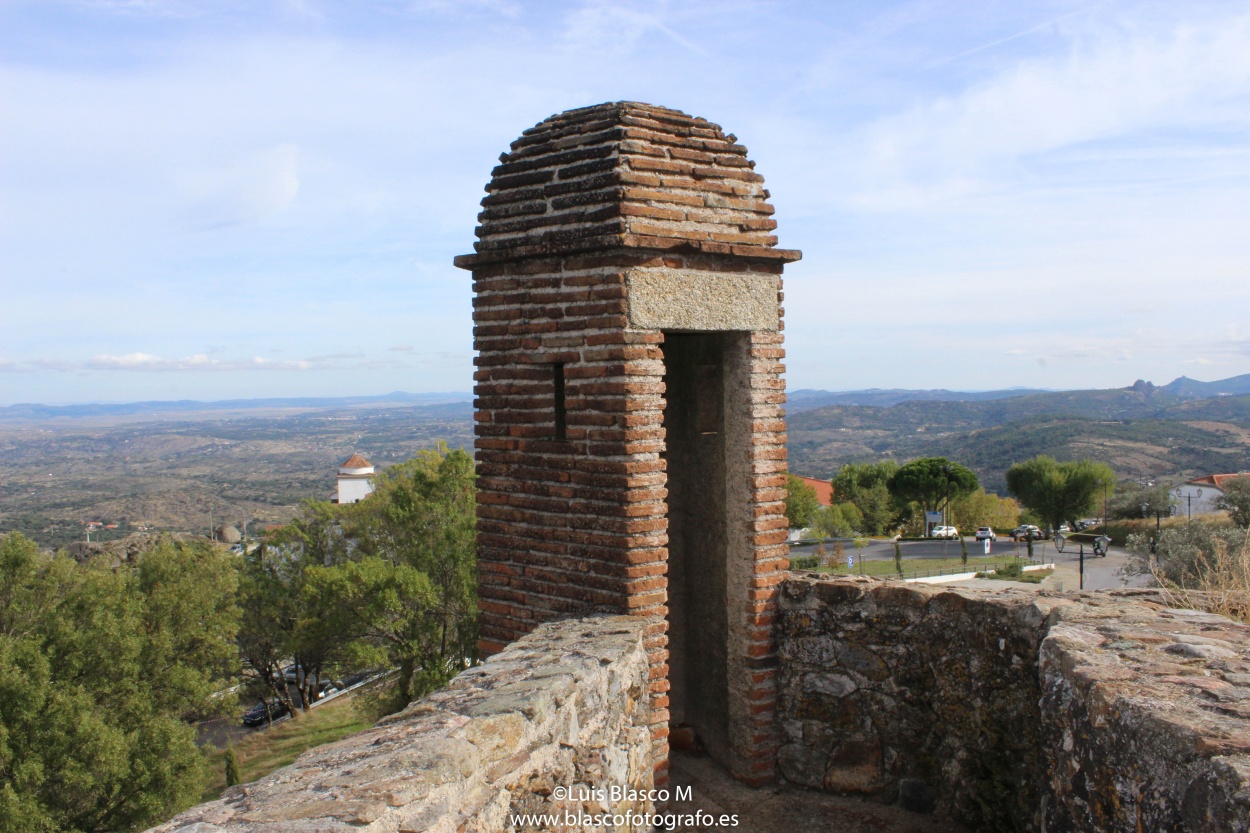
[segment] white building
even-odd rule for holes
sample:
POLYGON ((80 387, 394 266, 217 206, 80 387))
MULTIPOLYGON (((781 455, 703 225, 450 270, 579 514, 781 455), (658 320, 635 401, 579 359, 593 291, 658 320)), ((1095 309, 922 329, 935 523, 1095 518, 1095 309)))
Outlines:
POLYGON ((332 502, 341 504, 359 502, 373 492, 373 478, 375 474, 375 467, 359 454, 355 453, 339 467, 337 479, 337 490, 336 495, 332 502))
POLYGON ((1176 513, 1183 516, 1213 513, 1219 511, 1215 503, 1224 493, 1223 486, 1228 480, 1246 474, 1215 474, 1193 479, 1176 488, 1173 492, 1173 496, 1176 513))

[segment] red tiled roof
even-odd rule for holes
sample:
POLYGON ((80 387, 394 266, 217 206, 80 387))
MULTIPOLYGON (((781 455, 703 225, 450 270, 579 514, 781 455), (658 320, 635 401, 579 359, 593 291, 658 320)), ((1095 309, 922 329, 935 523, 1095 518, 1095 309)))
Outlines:
POLYGON ((1233 478, 1250 476, 1247 472, 1242 473, 1220 474, 1209 475, 1187 481, 1187 484, 1202 486, 1211 486, 1222 490, 1227 482, 1233 478))
POLYGON ((800 476, 801 480, 814 489, 819 502, 823 506, 829 506, 832 502, 833 491, 831 482, 828 480, 821 480, 804 476, 800 476))
POLYGON ((354 453, 348 460, 341 464, 340 468, 367 468, 373 465, 358 453, 354 453))

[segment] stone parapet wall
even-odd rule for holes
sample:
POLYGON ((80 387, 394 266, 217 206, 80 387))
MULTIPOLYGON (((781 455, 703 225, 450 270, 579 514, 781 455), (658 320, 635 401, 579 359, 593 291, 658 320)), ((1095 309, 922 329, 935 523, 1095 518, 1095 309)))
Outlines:
POLYGON ((920 809, 933 802, 938 812, 993 829, 1019 829, 1031 822, 1040 799, 1037 774, 1042 765, 1036 704, 1040 698, 1037 663, 1047 612, 1035 594, 1022 591, 988 595, 872 580, 825 580, 790 577, 780 595, 781 696, 779 713, 783 736, 779 767, 789 781, 832 791, 866 793, 893 800, 900 790, 903 804, 920 809))
POLYGON ((1046 778, 1041 811, 1042 829, 1050 831, 1201 831, 1247 833, 1250 823, 1250 629, 1220 616, 1112 596, 1057 608, 1041 650, 1041 736, 1046 778))
POLYGON ((787 780, 825 790, 866 794, 913 809, 953 815, 976 829, 1041 831, 1248 831, 1250 818, 1250 629, 1219 616, 1171 609, 1147 590, 1065 594, 906 585, 860 577, 831 579, 791 575, 780 594, 780 772, 787 780))
MULTIPOLYGON (((375 833, 479 833, 513 830, 512 814, 652 813, 653 768, 649 702, 649 662, 644 642, 645 618, 606 615, 545 624, 478 667, 463 672, 447 686, 361 733, 305 753, 293 764, 252 783, 229 788, 220 799, 186 811, 152 833, 331 833, 338 830, 375 833), (615 801, 598 801, 615 786, 641 793, 615 801)), ((605 830, 572 825, 568 830, 605 830)))

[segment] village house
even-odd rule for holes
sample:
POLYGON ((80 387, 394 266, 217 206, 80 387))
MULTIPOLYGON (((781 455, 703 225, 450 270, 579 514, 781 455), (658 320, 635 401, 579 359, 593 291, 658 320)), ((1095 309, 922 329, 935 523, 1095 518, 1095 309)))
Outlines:
POLYGON ((1173 493, 1177 513, 1183 515, 1211 514, 1218 511, 1217 502, 1224 494, 1224 488, 1227 482, 1235 477, 1246 476, 1246 472, 1208 475, 1190 480, 1175 489, 1173 493))
POLYGON ((373 492, 373 479, 375 475, 375 467, 359 453, 355 453, 341 464, 338 471, 336 493, 330 502, 341 504, 357 503, 373 492))

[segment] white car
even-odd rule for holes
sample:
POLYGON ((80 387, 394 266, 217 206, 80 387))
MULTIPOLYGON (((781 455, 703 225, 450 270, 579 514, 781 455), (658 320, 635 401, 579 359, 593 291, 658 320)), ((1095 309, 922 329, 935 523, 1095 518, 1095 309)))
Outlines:
POLYGON ((953 526, 935 526, 930 535, 931 538, 935 538, 954 539, 960 537, 957 528, 953 526))
POLYGON ((996 535, 992 528, 988 527, 979 527, 975 534, 975 539, 978 541, 988 540, 992 541, 996 541, 996 535))

